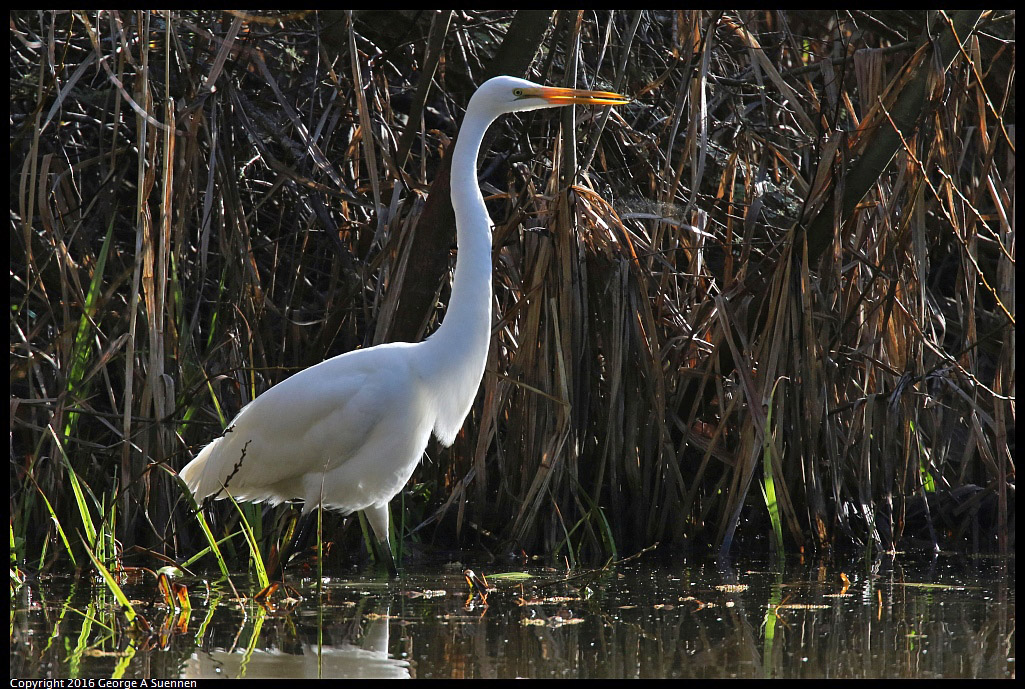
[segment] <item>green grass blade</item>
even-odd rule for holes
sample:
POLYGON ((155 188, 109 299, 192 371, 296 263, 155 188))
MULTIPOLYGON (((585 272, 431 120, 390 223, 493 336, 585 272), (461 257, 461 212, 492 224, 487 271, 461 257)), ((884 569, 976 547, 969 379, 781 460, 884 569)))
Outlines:
MULTIPOLYGON (((113 232, 114 224, 112 218, 97 259, 75 335, 71 358, 71 366, 67 376, 67 390, 71 393, 76 393, 87 371, 90 355, 90 338, 93 327, 93 318, 98 309, 98 299, 102 292, 103 280, 113 232)), ((68 438, 72 437, 79 416, 77 412, 69 411, 63 437, 68 438)))
POLYGON ((109 571, 97 557, 87 543, 83 543, 86 551, 97 570, 103 578, 108 588, 121 605, 126 617, 130 622, 135 619, 136 613, 131 603, 109 571))
MULTIPOLYGON (((178 474, 174 472, 164 465, 160 465, 179 487, 181 493, 191 507, 202 532, 209 546, 209 551, 213 552, 224 578, 230 582, 228 567, 219 547, 219 543, 212 533, 200 508, 188 487, 178 474)), ((189 560, 190 563, 208 551, 202 553, 189 560)))
POLYGON ((247 518, 245 512, 236 500, 229 493, 228 498, 235 507, 240 516, 242 528, 249 546, 251 558, 256 571, 258 583, 261 588, 266 588, 270 582, 255 536, 247 518))
MULTIPOLYGON (((65 451, 62 443, 58 440, 57 445, 61 453, 62 458, 68 472, 69 482, 74 495, 76 504, 78 508, 89 544, 95 543, 97 531, 87 504, 85 494, 77 476, 65 451)), ((56 440, 56 435, 54 432, 54 437, 56 440)))
MULTIPOLYGON (((215 551, 209 544, 207 547, 199 551, 186 560, 181 563, 181 568, 186 569, 207 555, 213 553, 216 559, 223 559, 220 553, 215 551)), ((216 540, 216 544, 219 546, 244 533, 240 530, 216 540)), ((205 519, 199 523, 206 525, 205 519)), ((207 526, 207 533, 209 531, 207 526)))
POLYGON ((763 444, 763 493, 773 528, 777 557, 782 558, 785 552, 782 531, 782 523, 775 491, 772 458, 775 451, 773 442, 772 425, 773 398, 778 385, 781 379, 777 379, 770 394, 766 417, 766 423, 763 444))
MULTIPOLYGON (((47 497, 33 477, 30 474, 29 478, 42 498, 47 511, 51 519, 55 525, 59 536, 71 561, 74 568, 77 569, 78 564, 69 540, 50 502, 47 497)), ((44 542, 43 551, 40 556, 39 568, 41 569, 43 565, 43 561, 46 550, 47 542, 44 542)))

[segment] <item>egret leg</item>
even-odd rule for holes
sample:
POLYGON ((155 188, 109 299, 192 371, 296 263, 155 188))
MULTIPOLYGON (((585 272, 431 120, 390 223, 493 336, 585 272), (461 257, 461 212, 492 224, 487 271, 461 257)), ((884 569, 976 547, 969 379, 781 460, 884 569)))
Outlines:
POLYGON ((364 512, 376 537, 375 560, 386 565, 391 576, 397 576, 397 571, 392 554, 389 537, 389 515, 388 504, 365 508, 364 512))

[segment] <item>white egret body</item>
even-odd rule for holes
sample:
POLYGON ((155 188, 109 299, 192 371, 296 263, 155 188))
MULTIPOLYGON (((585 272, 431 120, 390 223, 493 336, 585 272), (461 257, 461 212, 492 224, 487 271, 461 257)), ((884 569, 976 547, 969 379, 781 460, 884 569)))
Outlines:
POLYGON ((222 436, 212 441, 180 473, 198 501, 209 496, 274 504, 293 499, 303 499, 305 515, 319 505, 346 513, 364 510, 376 535, 390 556, 388 536, 388 502, 404 487, 423 454, 432 431, 445 447, 452 444, 473 402, 484 372, 490 341, 492 292, 491 223, 476 178, 476 162, 485 131, 498 116, 507 113, 579 103, 611 105, 627 103, 630 99, 613 93, 545 87, 520 79, 501 75, 486 82, 471 97, 452 156, 451 193, 457 224, 458 252, 449 305, 441 327, 423 342, 384 344, 339 355, 302 371, 272 387, 243 408, 222 436))

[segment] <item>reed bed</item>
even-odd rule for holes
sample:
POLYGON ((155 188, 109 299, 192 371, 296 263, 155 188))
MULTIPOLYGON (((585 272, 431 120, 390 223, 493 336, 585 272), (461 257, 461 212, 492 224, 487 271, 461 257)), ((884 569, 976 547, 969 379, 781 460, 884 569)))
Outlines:
MULTIPOLYGON (((509 72, 549 84, 617 90, 637 99, 621 109, 531 113, 498 121, 482 156, 480 179, 494 221, 496 316, 490 357, 478 400, 452 449, 434 445, 392 511, 405 542, 590 563, 660 543, 664 552, 887 550, 913 547, 1013 551, 1015 386, 1015 12, 542 11, 184 12, 42 10, 11 12, 11 556, 32 569, 115 560, 119 554, 182 560, 219 541, 224 559, 260 563, 294 515, 290 509, 215 504, 206 534, 174 474, 251 399, 298 370, 353 348, 424 337, 443 319, 455 246, 446 157, 472 89, 490 75, 509 72)), ((341 552, 357 550, 359 533, 332 517, 323 528, 341 552)))

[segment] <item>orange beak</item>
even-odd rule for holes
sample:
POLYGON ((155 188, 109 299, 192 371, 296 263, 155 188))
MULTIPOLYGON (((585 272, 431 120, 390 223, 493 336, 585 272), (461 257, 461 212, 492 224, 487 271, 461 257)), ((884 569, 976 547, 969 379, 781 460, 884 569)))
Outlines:
POLYGON ((534 97, 543 99, 555 106, 575 104, 620 105, 630 103, 633 99, 613 92, 595 91, 555 87, 523 88, 521 97, 534 97))

